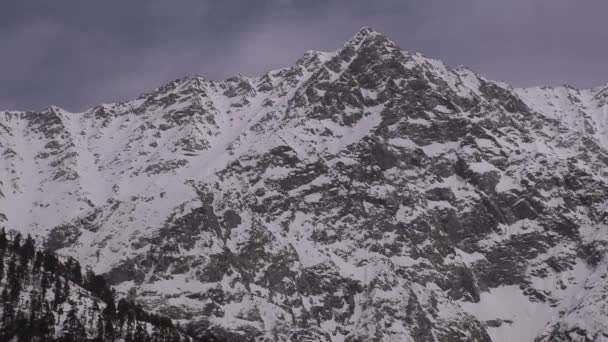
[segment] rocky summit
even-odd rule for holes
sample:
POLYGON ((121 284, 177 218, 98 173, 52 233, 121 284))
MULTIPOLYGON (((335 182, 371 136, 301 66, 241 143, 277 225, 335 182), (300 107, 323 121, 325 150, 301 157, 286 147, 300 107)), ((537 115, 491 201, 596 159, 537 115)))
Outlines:
POLYGON ((569 86, 520 89, 484 78, 464 67, 451 68, 439 61, 405 51, 382 34, 364 27, 336 52, 309 51, 292 66, 254 77, 237 76, 219 82, 195 76, 179 79, 132 100, 100 105, 76 114, 53 106, 42 112, 0 112, 0 226, 34 236, 49 250, 78 260, 152 312, 169 317, 201 335, 211 333, 231 341, 349 342, 446 341, 608 341, 608 261, 604 257, 608 244, 608 86, 581 90, 569 86))

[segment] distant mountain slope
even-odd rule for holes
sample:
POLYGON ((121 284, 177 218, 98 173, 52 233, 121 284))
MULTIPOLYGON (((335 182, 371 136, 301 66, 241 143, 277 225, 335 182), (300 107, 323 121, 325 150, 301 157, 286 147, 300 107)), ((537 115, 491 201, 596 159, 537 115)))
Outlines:
POLYGON ((364 27, 336 52, 308 52, 292 66, 252 78, 240 76, 221 81, 192 77, 179 79, 127 102, 100 105, 78 114, 51 107, 42 112, 0 112, 0 223, 41 239, 47 249, 75 258, 107 278, 117 289, 153 312, 171 317, 197 335, 212 334, 234 341, 321 341, 326 342, 395 341, 600 341, 608 335, 608 320, 605 311, 608 185, 607 88, 575 89, 570 87, 517 89, 484 78, 463 67, 453 69, 436 60, 403 51, 397 44, 374 30, 364 27))

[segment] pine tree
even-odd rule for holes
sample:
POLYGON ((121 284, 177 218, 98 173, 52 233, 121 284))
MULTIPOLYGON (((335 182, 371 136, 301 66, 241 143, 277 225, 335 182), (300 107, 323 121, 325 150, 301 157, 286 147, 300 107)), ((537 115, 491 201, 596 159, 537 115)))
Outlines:
POLYGON ((70 295, 70 287, 68 279, 64 280, 63 285, 61 292, 61 296, 64 302, 69 299, 70 295))
POLYGON ((20 275, 21 277, 20 271, 17 266, 14 254, 9 262, 8 269, 6 286, 9 288, 9 295, 10 299, 13 304, 18 304, 19 299, 21 290, 21 282, 20 275))
POLYGON ((0 282, 4 277, 4 259, 3 250, 1 250, 0 255, 0 282))
POLYGON ((103 311, 104 316, 108 319, 112 319, 116 317, 116 309, 114 297, 113 295, 106 300, 106 304, 107 304, 103 311))
POLYGON ((77 311, 76 307, 72 307, 68 313, 64 322, 63 329, 63 336, 69 336, 74 341, 84 341, 86 338, 86 332, 84 327, 80 321, 77 316, 77 311))
POLYGON ((51 281, 47 272, 42 272, 40 283, 41 290, 42 294, 42 297, 45 298, 47 290, 51 287, 51 281))
POLYGON ((82 284, 83 279, 82 278, 82 271, 80 263, 76 260, 70 257, 69 262, 69 276, 68 276, 74 283, 78 284, 82 284))
POLYGON ((21 245, 21 240, 22 236, 21 233, 17 232, 13 238, 12 246, 13 250, 13 251, 17 251, 20 249, 21 245))
POLYGON ((4 226, 0 231, 0 250, 4 251, 6 250, 8 241, 6 233, 4 226))
POLYGON ((104 331, 105 341, 112 342, 116 341, 116 332, 114 326, 111 319, 107 319, 105 323, 105 329, 104 331))
POLYGON ((28 265, 26 260, 21 260, 21 261, 17 263, 17 272, 16 276, 20 285, 23 288, 28 285, 29 285, 30 281, 30 273, 28 265))
POLYGON ((37 251, 36 254, 33 266, 33 272, 37 273, 39 272, 41 267, 42 267, 44 257, 44 253, 40 251, 37 251))
POLYGON ((28 234, 23 244, 24 245, 19 248, 19 253, 21 260, 22 263, 27 265, 34 257, 36 252, 35 247, 35 243, 32 237, 28 234))
POLYGON ((55 281, 54 290, 54 296, 53 305, 54 309, 57 309, 57 307, 65 302, 64 294, 62 285, 61 278, 57 277, 55 281))
POLYGON ((55 317, 51 311, 48 303, 45 303, 45 308, 46 306, 44 317, 41 319, 39 331, 42 341, 49 339, 55 334, 55 317))
POLYGON ((41 299, 38 294, 39 293, 35 290, 30 291, 30 315, 29 319, 30 321, 30 325, 35 325, 35 323, 38 319, 41 314, 42 306, 41 299))
POLYGON ((44 252, 44 255, 43 266, 45 270, 52 273, 56 273, 58 270, 58 262, 59 264, 57 257, 51 253, 47 252, 44 252))
POLYGON ((101 341, 104 341, 104 323, 103 316, 99 315, 97 321, 97 332, 98 334, 97 339, 101 341))
POLYGON ((136 332, 133 339, 134 341, 135 342, 146 342, 147 338, 148 340, 148 335, 144 328, 143 328, 141 324, 138 324, 136 330, 136 332))
POLYGON ((8 290, 8 286, 5 286, 2 292, 1 297, 2 295, 3 311, 3 315, 2 317, 3 325, 6 326, 11 322, 12 322, 14 315, 14 306, 11 302, 10 297, 8 290))

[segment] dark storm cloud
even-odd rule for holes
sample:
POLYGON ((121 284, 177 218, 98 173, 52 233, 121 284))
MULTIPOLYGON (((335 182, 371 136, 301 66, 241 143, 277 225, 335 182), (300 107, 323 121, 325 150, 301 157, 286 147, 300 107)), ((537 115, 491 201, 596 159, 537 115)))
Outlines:
POLYGON ((413 0, 407 1, 385 0, 366 1, 358 0, 240 0, 207 1, 201 0, 116 0, 94 1, 70 0, 7 0, 0 3, 0 108, 41 109, 52 103, 75 111, 98 103, 131 98, 166 81, 190 74, 197 74, 216 79, 238 74, 255 75, 293 62, 308 49, 335 50, 361 26, 369 25, 385 33, 405 49, 441 59, 452 65, 465 64, 490 78, 501 79, 519 86, 569 83, 585 87, 607 82, 608 33, 603 17, 608 9, 608 2, 597 0, 574 1, 570 0, 413 0))

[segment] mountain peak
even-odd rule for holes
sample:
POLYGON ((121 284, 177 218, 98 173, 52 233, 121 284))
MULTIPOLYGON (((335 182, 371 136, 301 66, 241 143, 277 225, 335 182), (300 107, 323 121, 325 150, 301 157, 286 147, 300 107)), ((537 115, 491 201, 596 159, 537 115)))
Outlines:
POLYGON ((379 34, 379 32, 368 26, 362 26, 356 34, 369 35, 379 34))
POLYGON ((63 109, 55 105, 49 105, 45 110, 45 112, 49 112, 58 113, 64 111, 63 109))
POLYGON ((370 27, 364 26, 362 28, 349 39, 345 45, 346 46, 354 46, 359 45, 364 41, 369 39, 372 38, 380 36, 384 37, 384 35, 370 27))

